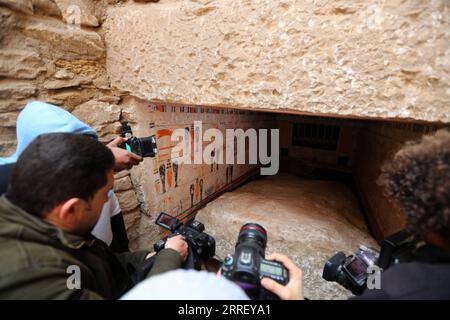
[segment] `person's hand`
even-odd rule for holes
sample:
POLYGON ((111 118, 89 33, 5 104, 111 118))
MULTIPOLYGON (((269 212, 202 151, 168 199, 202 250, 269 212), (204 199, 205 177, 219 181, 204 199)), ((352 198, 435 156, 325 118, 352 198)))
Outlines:
POLYGON ((124 149, 118 146, 127 141, 127 138, 122 137, 118 137, 106 145, 112 152, 115 158, 115 162, 114 171, 118 172, 125 169, 131 169, 135 165, 139 164, 144 159, 136 154, 135 154, 124 149))
POLYGON ((264 288, 277 295, 280 299, 285 300, 304 300, 303 289, 302 272, 287 256, 280 254, 274 253, 266 258, 269 260, 274 260, 282 263, 287 269, 289 273, 289 281, 286 285, 282 285, 274 280, 268 278, 264 278, 261 280, 261 284, 264 288))
POLYGON ((183 262, 186 260, 188 253, 188 245, 187 243, 181 235, 179 235, 170 238, 166 241, 165 248, 170 248, 176 250, 180 255, 183 262))

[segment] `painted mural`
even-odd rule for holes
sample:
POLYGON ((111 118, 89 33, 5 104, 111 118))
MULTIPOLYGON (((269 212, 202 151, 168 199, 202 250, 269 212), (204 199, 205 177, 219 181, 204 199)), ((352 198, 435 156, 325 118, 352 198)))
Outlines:
MULTIPOLYGON (((202 146, 203 150, 210 142, 201 141, 199 128, 194 126, 194 121, 202 121, 203 132, 210 128, 218 129, 225 135, 225 129, 271 128, 272 118, 265 114, 239 110, 210 108, 191 106, 151 105, 146 106, 151 115, 148 125, 152 132, 157 137, 158 152, 157 156, 151 160, 152 166, 150 172, 151 194, 146 195, 151 199, 152 215, 164 212, 172 215, 179 216, 204 202, 210 196, 225 189, 238 179, 251 171, 257 165, 229 164, 221 164, 219 158, 225 155, 225 150, 213 149, 209 155, 211 164, 185 164, 178 158, 172 158, 172 149, 178 144, 170 139, 175 129, 184 128, 186 138, 190 136, 192 154, 191 155, 192 161, 194 153, 202 146)), ((189 139, 184 139, 185 143, 189 143, 189 139)), ((237 147, 235 142, 235 152, 237 147)))

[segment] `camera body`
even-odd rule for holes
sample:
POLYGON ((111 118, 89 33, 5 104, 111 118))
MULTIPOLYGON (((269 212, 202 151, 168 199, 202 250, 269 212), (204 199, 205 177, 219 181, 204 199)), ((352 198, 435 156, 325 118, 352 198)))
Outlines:
POLYGON ((163 249, 167 240, 171 237, 178 235, 182 235, 188 244, 189 250, 188 261, 186 267, 200 270, 202 264, 215 255, 215 239, 211 236, 204 232, 204 225, 198 221, 193 220, 184 225, 180 220, 165 213, 161 212, 155 222, 158 225, 163 228, 172 232, 172 234, 163 238, 154 244, 154 250, 157 252, 163 249))
POLYGON ((367 271, 370 265, 375 265, 380 254, 374 249, 361 246, 353 255, 346 256, 342 251, 337 253, 327 261, 324 268, 322 277, 328 281, 333 281, 338 283, 355 294, 361 294, 365 288, 368 276, 367 271))
POLYGON ((384 270, 393 265, 410 260, 416 243, 413 238, 405 229, 386 238, 383 242, 380 252, 372 248, 368 248, 364 246, 360 246, 358 250, 352 255, 347 256, 342 252, 338 252, 325 263, 322 277, 327 281, 336 282, 356 295, 362 294, 366 287, 368 275, 367 270, 370 266, 374 265, 378 266, 380 270, 384 270))
POLYGON ((279 298, 261 286, 261 278, 266 277, 272 279, 285 286, 289 281, 289 277, 288 270, 284 267, 282 263, 265 259, 265 252, 267 240, 267 234, 265 229, 260 225, 253 223, 247 223, 241 227, 235 249, 234 255, 229 255, 225 258, 221 268, 221 274, 239 285, 247 294, 251 299, 266 300, 274 300, 279 298))
POLYGON ((148 137, 138 138, 133 135, 131 128, 128 124, 128 122, 122 122, 121 127, 122 137, 126 137, 128 140, 123 144, 122 148, 126 149, 127 151, 132 152, 142 157, 155 157, 157 151, 156 136, 154 135, 148 137))

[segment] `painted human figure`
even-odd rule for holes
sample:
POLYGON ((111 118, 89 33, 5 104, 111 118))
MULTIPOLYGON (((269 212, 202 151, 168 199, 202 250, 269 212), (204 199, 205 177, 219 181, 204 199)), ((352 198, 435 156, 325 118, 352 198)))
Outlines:
POLYGON ((179 162, 175 161, 173 163, 173 170, 175 182, 175 187, 179 186, 178 185, 178 163, 179 162))
POLYGON ((217 154, 216 159, 216 170, 219 170, 219 162, 218 160, 220 156, 220 149, 217 149, 216 156, 217 154))
POLYGON ((194 184, 191 184, 190 186, 190 190, 191 204, 191 208, 193 207, 194 203, 194 184))
POLYGON ((166 170, 165 168, 165 164, 161 164, 159 168, 159 170, 160 178, 163 190, 163 194, 164 193, 166 192, 165 179, 165 174, 166 170))
POLYGON ((199 183, 200 191, 200 201, 204 200, 203 199, 203 179, 200 179, 199 183))
POLYGON ((215 155, 215 150, 214 148, 211 152, 211 168, 210 172, 213 172, 214 164, 214 160, 213 162, 215 155))
POLYGON ((187 154, 188 155, 183 154, 183 157, 189 157, 188 160, 191 160, 190 140, 190 131, 189 127, 185 127, 185 151, 187 154))

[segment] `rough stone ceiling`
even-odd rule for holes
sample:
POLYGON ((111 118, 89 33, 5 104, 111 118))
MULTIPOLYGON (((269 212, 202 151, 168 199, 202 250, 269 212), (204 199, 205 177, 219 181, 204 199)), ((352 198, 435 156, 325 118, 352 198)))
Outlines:
POLYGON ((104 27, 107 52, 107 70, 113 87, 141 98, 153 101, 289 111, 345 116, 410 119, 450 122, 450 37, 448 1, 289 1, 176 1, 162 0, 157 3, 143 4, 128 2, 123 5, 109 7, 104 27))

